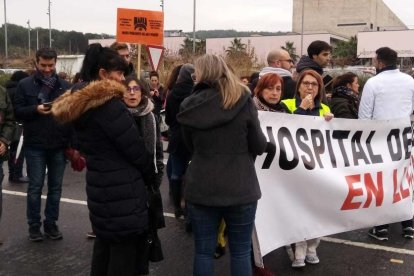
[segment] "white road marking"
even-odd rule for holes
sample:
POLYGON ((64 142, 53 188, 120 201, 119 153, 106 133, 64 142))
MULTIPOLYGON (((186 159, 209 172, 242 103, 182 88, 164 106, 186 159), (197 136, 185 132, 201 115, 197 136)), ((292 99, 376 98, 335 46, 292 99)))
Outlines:
MULTIPOLYGON (((346 240, 336 238, 328 237, 322 237, 321 239, 326 242, 348 245, 367 249, 384 251, 389 252, 414 256, 414 250, 410 250, 401 248, 397 248, 379 245, 373 244, 369 244, 365 243, 346 240)), ((61 198, 61 202, 63 202, 81 205, 87 205, 87 202, 82 200, 77 200, 65 198, 61 198)), ((6 194, 26 197, 28 193, 6 190, 2 190, 4 194, 6 194)), ((167 217, 175 218, 175 215, 171 213, 164 213, 164 216, 167 217)), ((46 196, 42 195, 42 199, 46 199, 46 196)))
POLYGON ((332 243, 342 244, 369 249, 376 250, 378 250, 390 252, 401 254, 409 255, 413 255, 414 257, 414 250, 410 250, 401 248, 397 248, 379 245, 373 244, 368 244, 360 242, 356 242, 347 240, 340 239, 328 237, 322 237, 321 239, 324 241, 332 243))

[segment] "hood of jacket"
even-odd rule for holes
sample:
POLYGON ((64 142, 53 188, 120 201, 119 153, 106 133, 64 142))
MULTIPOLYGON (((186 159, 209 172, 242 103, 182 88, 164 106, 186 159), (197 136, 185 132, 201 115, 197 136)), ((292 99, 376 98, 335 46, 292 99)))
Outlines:
POLYGON ((12 88, 16 88, 18 84, 18 81, 16 81, 8 80, 5 85, 5 88, 8 89, 12 88))
POLYGON ((323 73, 323 68, 316 62, 307 56, 303 55, 305 56, 302 56, 296 66, 296 71, 299 73, 306 69, 310 69, 314 70, 320 74, 321 76, 323 73))
POLYGON ((177 120, 183 125, 184 125, 203 130, 213 128, 227 123, 231 121, 235 118, 251 97, 249 92, 244 93, 236 104, 231 109, 223 109, 222 104, 222 98, 218 90, 204 83, 200 83, 195 86, 193 94, 184 100, 180 108, 180 112, 177 116, 177 120))
POLYGON ((259 76, 260 78, 269 73, 273 73, 277 74, 281 77, 288 77, 292 78, 292 74, 291 72, 287 70, 282 68, 270 67, 265 67, 260 71, 259 76))
POLYGON ((101 80, 92 82, 82 88, 81 88, 74 93, 70 90, 66 92, 54 101, 52 107, 52 114, 59 123, 68 123, 76 120, 89 110, 101 106, 113 98, 122 98, 127 89, 121 84, 112 80, 101 80))
POLYGON ((176 83, 170 93, 171 93, 172 97, 181 102, 181 101, 189 96, 192 92, 194 84, 192 80, 191 82, 186 82, 176 83))

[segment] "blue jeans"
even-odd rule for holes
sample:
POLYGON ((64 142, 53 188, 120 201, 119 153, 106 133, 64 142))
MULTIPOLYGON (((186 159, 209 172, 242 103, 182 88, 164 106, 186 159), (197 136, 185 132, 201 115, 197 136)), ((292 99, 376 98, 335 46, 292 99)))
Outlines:
POLYGON ((227 226, 228 241, 231 257, 231 275, 238 276, 252 275, 251 253, 252 235, 253 228, 257 204, 256 202, 250 204, 230 206, 226 207, 210 207, 192 204, 188 203, 188 210, 192 224, 195 242, 195 251, 193 275, 198 276, 207 276, 214 275, 214 253, 217 242, 218 231, 220 222, 223 217, 227 226))
POLYGON ((182 180, 188 166, 189 159, 186 156, 182 154, 177 154, 173 153, 169 155, 170 166, 171 166, 169 170, 170 172, 170 180, 182 180))
POLYGON ((36 224, 41 224, 41 217, 40 212, 42 191, 44 184, 46 169, 48 170, 47 176, 48 190, 45 211, 45 224, 53 224, 58 220, 59 212, 59 205, 61 196, 63 176, 66 164, 66 162, 63 149, 49 150, 27 147, 25 152, 29 181, 27 195, 27 217, 29 225, 36 224))

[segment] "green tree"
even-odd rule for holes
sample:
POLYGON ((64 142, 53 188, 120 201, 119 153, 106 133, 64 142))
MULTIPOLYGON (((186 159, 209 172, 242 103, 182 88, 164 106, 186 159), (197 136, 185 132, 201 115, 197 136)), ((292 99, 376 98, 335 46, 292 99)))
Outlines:
POLYGON ((299 57, 296 53, 296 47, 294 47, 294 42, 288 41, 286 41, 285 44, 285 46, 281 46, 281 48, 289 53, 291 58, 292 59, 295 64, 296 62, 299 57))
POLYGON ((358 37, 354 36, 347 41, 338 41, 335 46, 334 44, 333 51, 333 60, 334 64, 338 65, 342 67, 343 67, 347 65, 354 65, 358 62, 357 51, 357 38, 358 37))
POLYGON ((249 39, 247 44, 241 43, 241 39, 235 38, 231 43, 231 45, 225 50, 226 56, 225 54, 225 59, 227 63, 234 71, 239 77, 249 75, 251 74, 253 69, 256 65, 257 61, 257 56, 254 47, 250 46, 252 45, 249 39))
POLYGON ((229 42, 232 44, 225 50, 228 57, 235 57, 246 54, 247 46, 247 45, 241 42, 241 38, 234 38, 233 41, 229 42))
POLYGON ((195 57, 198 56, 205 54, 206 50, 206 40, 204 39, 196 39, 195 44, 195 56, 193 53, 193 39, 187 37, 183 42, 183 44, 181 44, 181 49, 179 49, 179 54, 183 59, 185 62, 190 61, 195 57))

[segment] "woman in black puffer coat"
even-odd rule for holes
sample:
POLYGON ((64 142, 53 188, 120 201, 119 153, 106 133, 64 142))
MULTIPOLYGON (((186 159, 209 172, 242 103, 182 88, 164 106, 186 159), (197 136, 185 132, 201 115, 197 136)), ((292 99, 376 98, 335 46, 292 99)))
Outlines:
POLYGON ((357 75, 351 72, 349 72, 335 78, 333 85, 333 92, 331 100, 331 111, 336 118, 341 118, 358 119, 359 96, 359 88, 358 79, 357 75))
POLYGON ((77 92, 69 91, 60 97, 53 103, 52 112, 56 119, 62 123, 72 123, 76 131, 80 151, 85 155, 87 168, 86 179, 87 201, 93 230, 96 235, 93 252, 91 275, 136 275, 136 260, 145 247, 148 227, 147 196, 143 175, 150 167, 151 159, 133 119, 122 100, 123 95, 127 92, 125 86, 120 83, 125 79, 123 75, 126 65, 123 60, 115 51, 108 48, 104 48, 98 44, 92 44, 86 53, 81 72, 82 80, 88 82, 76 86, 77 92))

